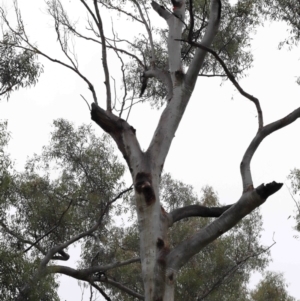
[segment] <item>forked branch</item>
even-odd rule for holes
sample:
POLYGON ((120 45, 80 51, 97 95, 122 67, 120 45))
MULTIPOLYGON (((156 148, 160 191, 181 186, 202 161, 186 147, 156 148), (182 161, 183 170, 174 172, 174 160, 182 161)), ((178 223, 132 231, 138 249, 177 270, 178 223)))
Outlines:
POLYGON ((259 131, 251 142, 246 151, 243 157, 240 167, 241 175, 243 183, 243 191, 245 192, 253 189, 253 184, 250 166, 251 161, 254 154, 260 144, 267 136, 276 131, 292 123, 300 117, 300 107, 291 113, 283 118, 276 121, 265 126, 259 131))

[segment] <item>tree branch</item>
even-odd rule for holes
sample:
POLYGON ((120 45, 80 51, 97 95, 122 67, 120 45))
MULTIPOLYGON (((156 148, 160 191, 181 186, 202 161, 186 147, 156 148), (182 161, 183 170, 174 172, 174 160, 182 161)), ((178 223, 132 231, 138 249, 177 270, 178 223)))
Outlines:
MULTIPOLYGON (((105 272, 112 269, 128 265, 133 263, 140 262, 140 257, 135 257, 137 258, 133 258, 123 261, 119 261, 109 264, 101 266, 92 266, 88 268, 84 269, 74 269, 70 267, 66 266, 57 265, 47 266, 46 270, 48 274, 58 273, 66 275, 75 278, 79 280, 85 280, 89 278, 92 275, 98 272, 105 272)), ((97 276, 96 278, 91 278, 89 279, 93 279, 93 281, 98 280, 97 276)))
POLYGON ((225 279, 226 279, 234 274, 239 268, 241 266, 248 260, 251 258, 253 258, 257 257, 266 252, 276 244, 276 242, 275 242, 267 248, 257 253, 253 253, 236 262, 236 264, 232 267, 224 274, 219 278, 219 280, 212 284, 210 288, 201 296, 197 298, 197 301, 205 300, 205 299, 208 295, 222 284, 224 283, 225 279))
POLYGON ((243 157, 242 161, 240 165, 240 170, 243 183, 243 191, 245 192, 249 190, 253 189, 253 183, 251 173, 250 164, 253 156, 255 152, 260 144, 267 136, 276 131, 292 123, 300 117, 300 107, 291 113, 283 118, 265 126, 259 131, 251 142, 246 151, 243 157))
POLYGON ((5 232, 16 238, 21 242, 25 244, 29 244, 31 246, 30 248, 34 246, 37 250, 38 250, 44 255, 46 254, 44 250, 38 245, 37 246, 36 242, 33 242, 27 239, 25 239, 20 235, 16 233, 10 229, 1 221, 0 220, 0 224, 5 232))
POLYGON ((160 16, 167 21, 171 16, 172 18, 172 14, 168 12, 165 8, 157 3, 158 2, 153 1, 152 0, 151 5, 153 8, 159 15, 160 16))
POLYGON ((174 223, 180 220, 185 218, 194 216, 203 217, 218 217, 221 215, 233 205, 229 205, 221 207, 208 207, 201 205, 189 205, 191 206, 187 206, 180 208, 176 209, 173 211, 169 213, 171 220, 172 221, 170 227, 174 223))
MULTIPOLYGON (((209 48, 211 44, 216 34, 217 34, 220 22, 221 12, 221 0, 212 0, 210 7, 210 16, 208 24, 203 38, 201 44, 209 48)), ((200 70, 207 52, 205 50, 198 48, 189 66, 186 76, 186 81, 192 90, 195 84, 200 70)))
POLYGON ((284 184, 273 182, 266 185, 262 184, 256 189, 243 194, 238 201, 227 210, 218 218, 204 228, 199 231, 189 238, 182 242, 177 246, 167 255, 166 260, 167 263, 166 268, 168 275, 166 276, 171 277, 173 273, 179 270, 190 258, 196 254, 211 242, 213 241, 236 225, 240 220, 256 208, 265 202, 268 197, 279 190, 284 184))
POLYGON ((91 283, 92 288, 93 287, 100 292, 100 294, 106 299, 104 300, 111 301, 111 299, 105 292, 105 291, 96 284, 95 283, 91 283))
POLYGON ((118 282, 108 278, 105 282, 125 292, 128 294, 141 300, 144 300, 144 296, 134 291, 129 288, 118 282))
MULTIPOLYGON (((32 53, 40 55, 55 63, 59 64, 73 71, 81 78, 86 82, 89 88, 92 93, 93 97, 95 103, 98 104, 97 100, 97 96, 94 88, 90 81, 77 69, 76 68, 61 61, 53 58, 47 55, 39 49, 31 44, 24 29, 23 23, 22 22, 21 17, 18 12, 19 11, 16 11, 18 26, 20 27, 20 31, 17 31, 12 28, 6 17, 3 12, 4 11, 1 11, 1 15, 3 20, 6 24, 11 32, 22 41, 28 45, 28 47, 23 47, 25 46, 19 45, 11 44, 11 46, 32 52, 32 53)), ((17 10, 16 6, 15 9, 17 10)))
POLYGON ((145 71, 143 75, 144 75, 145 78, 151 78, 153 77, 160 81, 165 85, 167 92, 167 100, 169 101, 172 99, 173 95, 173 86, 171 77, 169 72, 165 70, 162 70, 155 68, 153 69, 152 69, 145 71))
POLYGON ((135 134, 135 129, 131 126, 124 120, 118 117, 111 113, 104 110, 98 106, 94 102, 92 105, 91 116, 92 120, 96 122, 103 130, 110 134, 117 144, 119 149, 123 155, 131 171, 133 170, 131 166, 136 163, 141 161, 141 156, 143 156, 141 149, 135 134))
POLYGON ((148 34, 149 39, 151 48, 151 58, 150 63, 151 61, 151 67, 154 67, 156 58, 155 57, 155 52, 153 40, 151 29, 145 18, 142 10, 137 0, 133 0, 133 2, 136 6, 139 12, 141 18, 148 34))
POLYGON ((94 5, 96 13, 97 18, 97 22, 96 22, 99 32, 101 40, 102 46, 102 61, 105 77, 106 94, 107 98, 107 111, 111 112, 112 111, 111 102, 111 93, 110 80, 108 66, 107 62, 106 43, 103 27, 102 19, 101 18, 98 5, 97 0, 94 0, 94 5))
POLYGON ((194 42, 190 40, 188 41, 184 41, 195 47, 197 47, 206 51, 213 55, 223 68, 228 78, 242 95, 251 101, 255 104, 258 116, 258 130, 260 131, 263 127, 263 114, 261 109, 259 100, 253 96, 244 91, 241 87, 236 80, 234 76, 229 70, 224 62, 216 52, 208 47, 202 45, 202 44, 194 42))

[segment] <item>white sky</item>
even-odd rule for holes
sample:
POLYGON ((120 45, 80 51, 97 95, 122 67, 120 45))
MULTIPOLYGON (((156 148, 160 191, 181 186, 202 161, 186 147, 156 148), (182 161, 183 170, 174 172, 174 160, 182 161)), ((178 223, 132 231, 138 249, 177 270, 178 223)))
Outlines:
MULTIPOLYGON (((242 190, 242 185, 239 168, 243 153, 257 131, 257 120, 254 105, 239 95, 230 82, 220 85, 220 79, 200 78, 184 117, 177 132, 165 165, 165 171, 170 172, 176 178, 194 186, 199 193, 202 186, 211 184, 218 192, 221 203, 229 204, 238 200, 242 190)), ((4 99, 0 103, 0 119, 8 119, 12 138, 9 149, 19 168, 23 166, 27 156, 40 152, 42 146, 48 143, 52 121, 57 118, 65 118, 72 121, 77 125, 91 122, 87 106, 80 96, 81 93, 91 102, 91 96, 85 84, 69 71, 57 65, 51 64, 43 60, 45 71, 36 87, 28 90, 21 90, 13 94, 7 103, 4 99)), ((290 51, 278 50, 278 43, 286 37, 286 27, 282 24, 265 25, 253 38, 254 65, 247 77, 240 81, 241 86, 249 93, 260 99, 266 124, 283 117, 300 106, 300 87, 295 82, 296 76, 300 76, 299 47, 290 51)), ((299 279, 300 261, 300 241, 294 238, 298 233, 293 230, 294 220, 287 217, 294 214, 295 206, 285 185, 281 190, 273 196, 261 207, 264 220, 264 232, 261 240, 264 245, 272 244, 273 233, 276 244, 271 250, 273 260, 268 269, 283 272, 288 284, 290 294, 300 299, 299 279)), ((299 138, 300 120, 265 139, 254 156, 252 163, 252 172, 255 186, 273 181, 288 183, 286 178, 293 167, 299 167, 300 142, 299 138)), ((43 2, 36 0, 32 0, 21 5, 30 36, 48 53, 59 54, 55 36, 51 31, 51 24, 41 9, 43 2)), ((96 48, 89 43, 85 44, 78 43, 82 70, 96 86, 100 104, 104 104, 105 93, 101 65, 100 48, 96 48)), ((134 108, 129 121, 137 130, 137 135, 143 148, 147 148, 158 120, 160 112, 153 110, 147 105, 139 105, 134 108)), ((81 300, 81 292, 76 285, 77 281, 66 277, 62 277, 59 292, 62 300, 73 301, 81 300)), ((117 60, 111 55, 109 63, 111 73, 118 81, 120 76, 115 74, 117 60)), ((252 281, 253 286, 258 280, 259 276, 255 275, 252 281)), ((111 28, 110 21, 104 23, 106 28, 111 28)), ((153 22, 160 22, 159 17, 155 16, 153 22)), ((96 132, 101 133, 101 129, 95 125, 96 132)), ((88 299, 88 291, 84 298, 88 299)))

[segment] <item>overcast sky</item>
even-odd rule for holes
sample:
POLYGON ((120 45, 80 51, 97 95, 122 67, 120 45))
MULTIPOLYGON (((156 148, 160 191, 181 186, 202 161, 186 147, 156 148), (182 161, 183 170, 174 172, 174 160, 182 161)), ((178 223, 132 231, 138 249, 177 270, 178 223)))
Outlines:
MULTIPOLYGON (((229 204, 238 200, 242 191, 242 184, 239 169, 239 165, 245 150, 257 131, 257 119, 254 105, 240 95, 229 82, 221 84, 219 79, 199 78, 198 83, 186 112, 177 132, 165 165, 165 171, 170 172, 173 177, 193 185, 198 193, 203 185, 211 185, 218 193, 221 204, 229 204)), ((16 161, 16 166, 21 169, 27 157, 40 152, 42 146, 48 143, 53 120, 57 118, 65 118, 79 125, 83 123, 91 123, 88 107, 79 94, 83 94, 91 103, 91 96, 85 84, 71 72, 42 59, 45 71, 35 88, 15 92, 8 101, 0 100, 0 119, 9 119, 8 127, 12 137, 9 149, 12 156, 16 161)), ((278 43, 286 37, 286 27, 282 24, 267 24, 258 30, 252 41, 254 57, 253 67, 240 83, 246 91, 260 99, 266 124, 283 117, 300 106, 300 87, 295 82, 300 73, 300 50, 295 48, 291 51, 278 50, 278 43)), ((294 237, 298 233, 292 229, 296 222, 288 216, 295 214, 295 205, 285 185, 281 190, 269 199, 261 208, 264 221, 264 231, 261 240, 263 244, 267 246, 273 243, 273 236, 277 244, 270 250, 273 260, 268 269, 274 271, 283 272, 288 284, 291 295, 300 299, 299 279, 300 261, 300 240, 294 237)), ((300 121, 298 121, 265 139, 254 156, 251 167, 255 186, 273 181, 289 184, 287 177, 291 169, 300 166, 300 121)), ((24 19, 31 37, 43 50, 59 56, 58 47, 51 23, 42 9, 42 1, 34 0, 20 5, 24 12, 24 19)), ((100 49, 88 44, 78 43, 80 66, 96 87, 100 104, 104 104, 105 94, 101 65, 100 49)), ((142 148, 146 149, 151 139, 161 111, 151 109, 148 104, 135 106, 129 121, 136 130, 142 148)), ((61 300, 74 301, 81 300, 81 291, 74 288, 77 281, 61 276, 61 286, 59 290, 61 300)), ((119 76, 114 70, 118 70, 117 61, 114 56, 110 56, 109 66, 111 73, 120 83, 119 76)), ((252 278, 252 286, 259 280, 259 274, 252 278)), ((97 133, 101 134, 102 130, 94 124, 97 133)), ((76 259, 77 250, 72 261, 76 259)), ((110 27, 107 21, 104 25, 110 27)))

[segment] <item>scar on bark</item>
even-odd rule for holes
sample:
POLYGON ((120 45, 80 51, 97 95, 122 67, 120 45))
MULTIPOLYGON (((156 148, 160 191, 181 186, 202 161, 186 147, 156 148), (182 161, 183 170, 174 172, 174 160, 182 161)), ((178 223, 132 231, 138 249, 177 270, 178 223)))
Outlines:
POLYGON ((140 78, 141 84, 142 84, 140 93, 139 97, 142 97, 147 87, 148 79, 145 74, 145 72, 143 72, 140 78))
POLYGON ((183 3, 183 1, 179 1, 171 0, 171 1, 173 5, 173 10, 178 9, 176 8, 181 8, 183 3))
POLYGON ((267 185, 262 184, 256 188, 256 190, 257 194, 261 196, 263 199, 267 199, 270 196, 275 193, 279 190, 280 190, 283 185, 283 183, 278 183, 274 181, 273 182, 266 184, 267 185))
POLYGON ((152 187, 152 178, 150 174, 149 173, 141 172, 136 175, 135 188, 137 192, 144 195, 146 202, 147 205, 149 206, 155 202, 155 196, 154 191, 152 187))
POLYGON ((176 71, 175 72, 175 86, 178 86, 182 84, 184 78, 184 74, 182 70, 181 69, 176 71))
POLYGON ((163 239, 159 237, 158 236, 156 244, 158 249, 159 249, 158 262, 160 264, 163 266, 167 265, 166 264, 166 260, 165 259, 168 254, 169 254, 170 250, 170 248, 165 243, 163 239))

